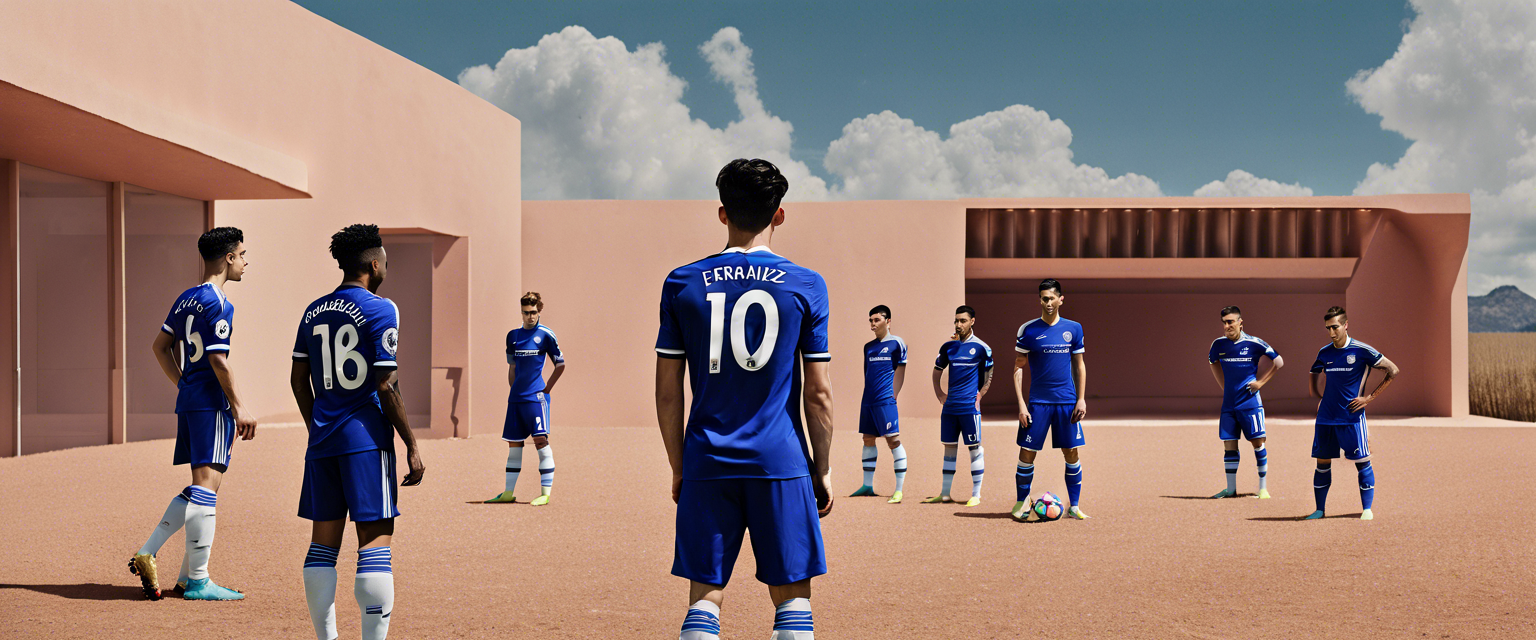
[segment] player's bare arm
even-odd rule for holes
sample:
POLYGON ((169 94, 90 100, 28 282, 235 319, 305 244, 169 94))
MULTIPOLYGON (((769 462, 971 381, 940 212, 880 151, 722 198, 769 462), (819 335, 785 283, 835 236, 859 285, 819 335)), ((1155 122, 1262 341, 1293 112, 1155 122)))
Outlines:
POLYGON ((1028 357, 1024 354, 1015 354, 1015 366, 1013 374, 1013 382, 1018 410, 1020 423, 1026 426, 1031 424, 1031 418, 1023 391, 1025 370, 1028 365, 1028 357))
POLYGON ((686 364, 686 360, 657 357, 655 392, 657 418, 672 473, 672 497, 675 503, 679 500, 683 470, 684 429, 683 380, 686 364))
POLYGON ((235 420, 237 429, 237 436, 244 440, 249 440, 254 438, 257 426, 257 422, 253 415, 246 411, 237 394, 232 371, 229 366, 226 354, 218 350, 205 354, 209 361, 209 365, 220 383, 228 402, 231 413, 235 420))
POLYGON ((1323 397, 1321 389, 1319 385, 1322 376, 1323 375, 1317 372, 1311 372, 1309 380, 1309 396, 1320 399, 1323 397))
POLYGON ((807 435, 810 441, 812 456, 812 475, 819 516, 824 517, 830 513, 833 503, 830 491, 830 450, 833 432, 833 404, 830 374, 830 363, 823 361, 805 361, 804 366, 804 406, 807 435))
POLYGON ((1078 398, 1071 418, 1072 422, 1079 422, 1085 418, 1087 413, 1086 404, 1086 386, 1087 372, 1084 354, 1080 353, 1074 353, 1072 359, 1072 373, 1076 387, 1078 398))
POLYGON ((939 368, 934 368, 932 378, 933 388, 937 398, 941 405, 947 401, 947 393, 943 387, 941 381, 943 370, 939 368))
POLYGON ((565 371, 566 363, 562 361, 556 364, 544 386, 543 393, 550 394, 558 381, 565 371))
POLYGON ((398 390, 397 373, 392 367, 378 371, 377 377, 377 391, 382 409, 385 416, 395 428, 406 446, 409 471, 402 482, 401 486, 415 486, 422 481, 425 469, 419 455, 416 439, 409 425, 402 398, 398 390))
POLYGON ((157 331, 152 347, 153 352, 157 362, 174 386, 179 383, 181 372, 175 356, 175 337, 163 331, 157 331))
POLYGON ((1225 382, 1224 371, 1220 364, 1212 362, 1209 365, 1215 379, 1218 384, 1218 388, 1224 392, 1225 392, 1225 382))
POLYGON ((313 409, 315 398, 311 382, 311 369, 307 360, 295 360, 292 364, 290 376, 290 387, 300 411, 306 430, 312 428, 313 409))
POLYGON ((906 368, 906 364, 897 364, 894 370, 893 377, 893 397, 899 396, 899 395, 904 383, 904 376, 906 368))
POLYGON ((1360 412, 1386 389, 1400 372, 1398 367, 1386 357, 1382 357, 1378 363, 1372 367, 1385 371, 1385 377, 1371 394, 1356 398, 1350 402, 1349 409, 1353 412, 1360 412))
POLYGON ((977 394, 976 403, 979 409, 981 400, 986 394, 990 386, 992 379, 993 369, 989 368, 982 372, 982 380, 980 389, 977 394))
POLYGON ((1273 359, 1270 366, 1262 376, 1248 383, 1247 387, 1250 392, 1258 393, 1284 365, 1284 359, 1282 355, 1273 359))

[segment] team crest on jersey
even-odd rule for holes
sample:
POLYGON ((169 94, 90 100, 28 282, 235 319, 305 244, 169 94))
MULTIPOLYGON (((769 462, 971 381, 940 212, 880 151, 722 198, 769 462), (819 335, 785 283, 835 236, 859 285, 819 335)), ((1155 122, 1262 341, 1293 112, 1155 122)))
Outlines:
POLYGON ((541 336, 536 336, 532 340, 536 343, 534 344, 539 344, 543 341, 541 336))
POLYGON ((1072 332, 1068 331, 1064 331, 1062 335, 1063 340, 1066 342, 1070 342, 1072 338, 1072 332))
POLYGON ((1241 350, 1240 355, 1248 355, 1250 349, 1246 347, 1241 350))
POLYGON ((383 346, 386 352, 392 356, 395 356, 398 346, 398 332, 397 328, 392 327, 385 330, 383 337, 383 346))
POLYGON ((1346 362, 1351 365, 1355 363, 1356 362, 1356 358, 1355 356, 1351 354, 1346 357, 1346 362))
POLYGON ((221 339, 228 339, 231 332, 231 328, 229 322, 226 320, 220 318, 215 325, 214 331, 216 336, 221 339))
POLYGON ((883 347, 881 351, 882 354, 889 352, 889 347, 883 347))
POLYGON ((973 355, 976 353, 976 349, 975 348, 971 348, 968 353, 969 355, 973 355))

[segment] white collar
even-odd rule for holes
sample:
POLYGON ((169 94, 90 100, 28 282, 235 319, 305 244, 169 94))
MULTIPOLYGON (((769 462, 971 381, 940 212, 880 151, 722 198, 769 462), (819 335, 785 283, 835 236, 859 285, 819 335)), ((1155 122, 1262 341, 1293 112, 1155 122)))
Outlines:
POLYGON ((747 253, 766 252, 772 254, 772 252, 767 245, 758 245, 748 249, 744 249, 740 247, 729 247, 719 253, 721 254, 730 253, 747 253))

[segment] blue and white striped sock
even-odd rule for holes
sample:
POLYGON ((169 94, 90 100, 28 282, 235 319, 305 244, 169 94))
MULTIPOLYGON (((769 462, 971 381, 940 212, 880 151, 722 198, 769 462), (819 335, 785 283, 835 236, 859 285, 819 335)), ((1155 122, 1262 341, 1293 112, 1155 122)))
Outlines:
POLYGON ((720 630, 719 615, 720 611, 719 607, 710 601, 702 599, 690 606, 683 622, 679 640, 719 640, 720 630))
POLYGON ((907 453, 903 445, 899 445, 891 451, 894 459, 893 463, 896 485, 894 490, 898 492, 903 491, 905 478, 907 473, 907 453))
POLYGON ((862 446, 863 482, 863 486, 873 486, 874 477, 877 461, 877 452, 878 450, 876 446, 862 446))
POLYGON ((523 448, 525 447, 520 446, 514 447, 508 446, 509 451, 505 469, 505 492, 513 492, 521 471, 523 448))
POLYGON ((312 542, 303 564, 303 576, 307 602, 317 640, 334 640, 337 636, 335 616, 335 593, 337 582, 336 565, 339 549, 312 542))
POLYGON ((1262 490, 1267 490, 1267 472, 1268 468, 1267 463, 1267 445, 1260 445, 1255 451, 1256 462, 1259 481, 1259 488, 1262 490))
POLYGON ((943 458, 943 475, 941 496, 950 496, 951 489, 956 467, 957 452, 954 450, 947 450, 943 458))
POLYGON ((354 594, 362 614, 362 640, 383 640, 387 637, 394 597, 391 549, 386 546, 359 549, 357 570, 354 586, 354 594))
POLYGON ((970 459, 970 468, 973 479, 972 497, 980 498, 985 470, 984 453, 984 449, 981 445, 977 445, 969 449, 970 459))
POLYGON ((813 640, 814 627, 810 602, 805 598, 792 598, 779 604, 776 609, 774 628, 772 640, 813 640))
POLYGON ((541 449, 537 449, 539 460, 539 467, 541 486, 546 494, 552 489, 553 477, 555 470, 555 464, 552 449, 552 445, 548 445, 541 449))
POLYGON ((1019 462, 1017 466, 1016 471, 1016 501, 1023 502, 1027 500, 1031 490, 1034 471, 1034 464, 1019 462))
POLYGON ((1077 506, 1079 501, 1083 476, 1081 463, 1069 463, 1065 465, 1065 481, 1069 496, 1070 506, 1077 506))
POLYGON ((1370 461, 1356 463, 1362 502, 1362 508, 1367 510, 1372 508, 1374 496, 1375 480, 1374 472, 1370 461))
POLYGON ((1328 492, 1331 485, 1331 466, 1318 465, 1315 470, 1314 475, 1314 493, 1316 508, 1317 511, 1325 511, 1325 506, 1328 492))
POLYGON ((1223 455, 1227 488, 1227 493, 1236 493, 1237 474, 1240 464, 1240 453, 1234 449, 1232 450, 1225 450, 1223 455))
POLYGON ((190 502, 185 512, 186 520, 186 550, 188 561, 188 580, 208 579, 208 566, 216 531, 216 509, 217 495, 213 491, 197 485, 189 485, 181 494, 190 502))

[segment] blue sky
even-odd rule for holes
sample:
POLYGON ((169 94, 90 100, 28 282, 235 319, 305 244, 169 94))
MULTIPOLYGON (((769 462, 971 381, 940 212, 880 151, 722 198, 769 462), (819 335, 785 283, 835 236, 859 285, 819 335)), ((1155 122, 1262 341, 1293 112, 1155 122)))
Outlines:
POLYGON ((1403 0, 1256 2, 723 2, 711 3, 605 2, 381 2, 301 0, 301 5, 452 80, 466 67, 495 62, 509 49, 533 46, 543 36, 574 24, 634 47, 651 41, 665 44, 672 72, 690 84, 683 100, 695 117, 722 128, 736 115, 729 89, 710 80, 709 67, 695 50, 722 27, 735 26, 751 49, 765 108, 794 125, 794 153, 824 178, 820 159, 852 118, 890 109, 933 131, 944 131, 953 123, 1017 103, 1043 110, 1071 126, 1075 159, 1117 175, 1134 171, 1156 180, 1167 195, 1185 195, 1236 168, 1285 183, 1302 183, 1319 195, 1350 193, 1372 162, 1392 162, 1409 146, 1402 134, 1382 130, 1379 118, 1362 110, 1345 92, 1344 82, 1358 71, 1381 65, 1396 49, 1412 11, 1403 0))

